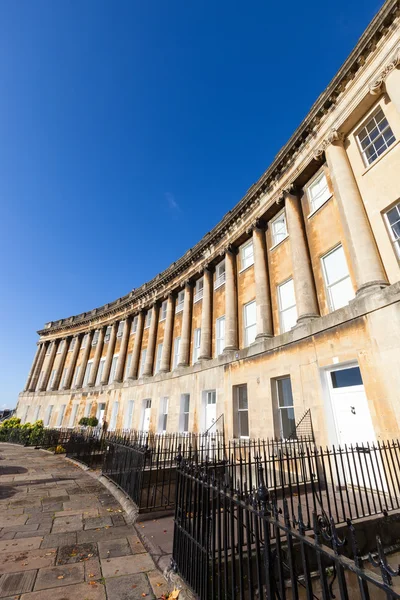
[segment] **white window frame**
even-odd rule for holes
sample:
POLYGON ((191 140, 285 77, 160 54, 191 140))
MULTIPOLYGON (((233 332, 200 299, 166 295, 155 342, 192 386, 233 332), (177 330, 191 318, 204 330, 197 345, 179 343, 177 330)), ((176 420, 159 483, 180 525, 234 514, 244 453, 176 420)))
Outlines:
MULTIPOLYGON (((291 385, 291 376, 283 376, 275 379, 276 390, 277 406, 279 421, 280 438, 283 440, 288 438, 284 438, 283 433, 282 415, 282 411, 287 410, 293 410, 294 424, 296 424, 295 413, 295 408, 293 403, 291 406, 280 406, 279 386, 278 382, 282 380, 289 379, 291 385)), ((293 394, 293 389, 292 392, 292 400, 294 403, 293 394)))
POLYGON ((162 355, 163 345, 163 343, 162 342, 157 345, 156 363, 155 368, 155 374, 159 372, 160 371, 162 355))
POLYGON ((215 277, 214 290, 218 289, 220 287, 225 284, 226 278, 226 265, 225 260, 224 258, 221 262, 216 265, 215 272, 215 277))
POLYGON ((86 401, 84 412, 84 417, 86 418, 90 417, 92 407, 93 403, 92 401, 88 401, 87 403, 86 401))
POLYGON ((193 333, 193 364, 195 364, 198 360, 200 355, 201 339, 201 328, 196 328, 193 333))
POLYGON ((44 424, 45 427, 48 427, 50 423, 53 411, 54 405, 48 405, 46 412, 44 424))
POLYGON ((311 216, 316 212, 327 202, 331 199, 333 195, 329 187, 327 176, 324 167, 317 172, 317 173, 310 182, 306 185, 306 191, 309 204, 310 210, 309 216, 311 216), (320 201, 316 200, 312 195, 312 189, 324 178, 325 180, 327 193, 325 192, 320 201))
POLYGON ((71 340, 69 348, 69 350, 67 351, 72 352, 74 350, 77 339, 76 341, 76 337, 73 337, 71 340))
POLYGON ((186 291, 182 290, 178 292, 177 299, 176 307, 175 312, 176 313, 182 312, 184 310, 184 306, 185 292, 186 291))
POLYGON ((249 411, 249 404, 247 384, 241 384, 233 387, 235 396, 234 401, 234 410, 236 411, 237 425, 237 437, 240 439, 249 439, 250 437, 249 432, 250 434, 249 411), (244 436, 241 432, 241 424, 240 413, 247 413, 247 424, 248 434, 244 436), (246 390, 247 408, 240 408, 239 403, 239 399, 240 389, 242 389, 245 388, 246 390))
POLYGON ((96 376, 95 385, 97 386, 101 384, 101 380, 104 369, 104 366, 106 361, 106 357, 102 357, 99 362, 98 370, 96 376))
POLYGON ((256 303, 255 299, 243 305, 243 315, 244 337, 244 341, 245 347, 249 346, 255 341, 257 333, 257 310, 256 303), (248 324, 247 321, 247 314, 246 309, 254 304, 255 314, 255 322, 248 324))
POLYGON ((65 343, 65 340, 63 339, 59 342, 56 354, 61 354, 65 343))
POLYGON ((75 369, 74 377, 73 379, 73 383, 72 387, 75 388, 77 387, 77 383, 79 374, 81 367, 81 365, 77 365, 75 369))
POLYGON ((169 397, 165 396, 160 399, 159 419, 159 423, 158 430, 159 428, 159 433, 167 433, 168 419, 169 397))
POLYGON ((254 265, 254 248, 253 241, 254 240, 250 239, 240 247, 240 259, 241 267, 240 272, 244 271, 245 270, 254 265), (246 257, 245 255, 245 251, 251 247, 252 251, 250 255, 246 257))
POLYGON ((111 336, 112 326, 110 325, 108 326, 107 326, 104 339, 104 344, 107 344, 109 341, 111 336))
MULTIPOLYGON (((335 307, 332 295, 331 289, 336 285, 344 281, 349 280, 351 285, 352 283, 348 267, 346 258, 342 244, 339 244, 321 257, 322 269, 324 278, 326 293, 327 295, 328 305, 331 311, 334 311, 339 309, 346 305, 346 304, 341 307, 335 307), (325 259, 332 254, 340 249, 342 249, 347 268, 347 275, 336 281, 329 284, 328 281, 328 275, 325 262, 325 259)), ((353 285, 353 294, 349 301, 354 298, 354 290, 353 285)))
POLYGON ((86 348, 87 343, 88 339, 88 334, 86 334, 88 333, 84 334, 81 345, 81 350, 86 348))
POLYGON ((131 335, 135 334, 137 332, 138 322, 138 315, 136 315, 133 319, 131 327, 131 335))
POLYGON ((33 423, 34 423, 39 420, 39 417, 41 409, 41 405, 38 405, 35 409, 34 418, 33 423))
POLYGON ((131 430, 132 428, 132 423, 134 408, 134 401, 135 400, 131 399, 127 401, 127 409, 124 416, 124 429, 127 430, 131 430))
POLYGON ((51 390, 56 374, 56 369, 53 369, 51 373, 47 387, 47 390, 51 390))
POLYGON ((69 428, 73 428, 75 425, 75 423, 79 406, 79 403, 74 403, 72 407, 71 413, 68 426, 69 428))
POLYGON ((88 361, 86 366, 85 373, 83 381, 83 387, 86 387, 90 378, 90 376, 93 364, 93 359, 92 359, 88 361))
POLYGON ((385 154, 396 141, 395 135, 387 117, 380 103, 378 104, 363 121, 361 125, 357 130, 355 135, 358 147, 365 167, 368 168, 375 162, 385 154), (370 124, 374 119, 376 127, 378 125, 379 134, 372 142, 371 139, 367 148, 363 149, 360 137, 362 133, 370 124), (375 147, 376 140, 383 138, 385 149, 379 154, 375 151, 376 157, 372 160, 370 162, 366 154, 367 149, 373 146, 375 147), (388 146, 383 134, 390 130, 393 139, 388 146), (379 125, 384 118, 387 122, 387 126, 382 131, 379 129, 379 125), (377 114, 381 111, 383 115, 383 119, 377 123, 376 118, 377 114))
POLYGON ((271 234, 272 238, 272 248, 274 248, 288 238, 289 234, 287 226, 286 211, 287 210, 283 209, 270 221, 271 234), (276 229, 276 225, 278 221, 282 220, 282 217, 284 222, 284 227, 285 233, 277 232, 276 229))
POLYGON ((173 364, 173 369, 175 369, 178 365, 179 361, 180 349, 181 340, 181 336, 177 336, 174 340, 174 345, 173 364))
POLYGON ((124 330, 125 324, 125 320, 121 321, 120 321, 118 325, 117 336, 117 338, 122 338, 124 330))
POLYGON ((132 352, 130 353, 128 353, 127 356, 124 375, 124 380, 127 380, 129 373, 132 360, 132 352))
POLYGON ((152 314, 153 310, 152 308, 147 311, 145 321, 145 327, 143 328, 147 329, 150 328, 152 319, 152 314))
POLYGON ((161 305, 160 312, 160 322, 166 320, 168 304, 168 300, 164 300, 161 305))
POLYGON ((199 301, 203 298, 204 288, 204 276, 202 277, 196 281, 195 286, 194 303, 195 303, 199 301))
POLYGON ((222 315, 222 316, 216 319, 216 356, 222 355, 224 350, 225 344, 225 315, 222 315), (220 332, 220 325, 223 321, 224 325, 224 333, 223 337, 221 337, 220 332))
POLYGON ((59 409, 57 421, 57 425, 56 426, 57 428, 61 428, 65 413, 66 408, 66 404, 62 404, 59 409))
POLYGON ((64 367, 62 376, 59 388, 60 389, 62 390, 63 388, 64 387, 68 372, 68 367, 64 367))
POLYGON ((114 354, 112 360, 109 377, 109 382, 107 383, 111 384, 114 381, 117 367, 119 354, 114 354))
POLYGON ((95 330, 93 337, 92 343, 92 347, 97 345, 99 337, 100 331, 101 330, 95 330))
POLYGON ((278 304, 279 313, 280 333, 285 333, 292 330, 295 325, 289 329, 284 329, 283 318, 283 314, 296 307, 296 323, 298 316, 296 298, 295 300, 295 304, 287 307, 283 309, 282 306, 281 290, 285 285, 291 281, 293 282, 293 288, 294 286, 293 276, 289 278, 277 286, 278 304))
POLYGON ((45 356, 46 356, 50 355, 52 346, 54 342, 50 342, 46 350, 46 352, 45 356))
POLYGON ((190 415, 190 393, 181 394, 180 405, 180 420, 179 429, 181 433, 189 433, 190 415), (187 410, 185 410, 186 399, 188 401, 188 405, 187 410))
POLYGON ((139 376, 140 378, 143 374, 145 366, 147 353, 147 348, 143 348, 141 354, 141 358, 139 372, 139 376))
POLYGON ((22 423, 26 423, 27 422, 28 412, 29 414, 30 405, 27 405, 25 406, 24 415, 22 419, 22 423))
POLYGON ((110 420, 109 430, 113 432, 116 428, 118 415, 119 409, 119 403, 118 401, 114 401, 112 408, 110 420))
POLYGON ((395 209, 397 210, 398 216, 398 222, 400 222, 400 202, 397 202, 391 207, 385 210, 384 216, 384 220, 387 228, 390 239, 394 248, 394 251, 399 261, 400 259, 400 237, 396 237, 396 235, 393 230, 390 222, 388 217, 388 213, 395 209))

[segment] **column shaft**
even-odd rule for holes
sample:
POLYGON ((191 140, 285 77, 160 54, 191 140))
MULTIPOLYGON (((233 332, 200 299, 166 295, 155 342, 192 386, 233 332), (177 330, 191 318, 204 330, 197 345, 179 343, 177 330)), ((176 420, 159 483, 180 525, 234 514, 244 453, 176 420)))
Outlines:
POLYGON ((89 357, 91 349, 92 339, 93 341, 94 329, 88 332, 87 342, 84 350, 82 360, 80 364, 80 369, 77 380, 76 388, 81 388, 83 384, 84 378, 89 357))
POLYGON ((48 358, 48 362, 45 371, 42 383, 40 388, 40 392, 46 390, 53 367, 55 357, 59 342, 59 340, 54 340, 52 343, 50 354, 48 358))
POLYGON ((40 356, 42 345, 42 344, 38 343, 37 348, 31 368, 24 389, 24 391, 29 391, 31 383, 31 381, 35 372, 36 366, 40 356))
POLYGON ((212 308, 213 286, 213 279, 212 272, 209 268, 205 268, 203 276, 204 277, 203 290, 201 324, 201 331, 200 352, 199 359, 211 359, 212 355, 212 308))
POLYGON ((97 374, 99 365, 102 355, 105 334, 106 330, 106 326, 104 326, 99 329, 99 334, 91 371, 89 377, 88 386, 93 387, 95 384, 97 374))
POLYGON ((69 337, 64 339, 63 347, 62 350, 59 362, 51 390, 58 390, 62 375, 65 363, 66 358, 70 343, 71 338, 69 337))
POLYGON ((388 285, 386 276, 376 245, 361 196, 345 149, 342 140, 338 137, 325 150, 326 157, 344 231, 356 281, 357 295, 370 292, 388 285))
POLYGON ((112 326, 110 338, 108 344, 107 353, 101 380, 101 385, 107 385, 108 383, 112 362, 116 343, 116 339, 118 327, 118 322, 113 322, 112 326))
POLYGON ((30 391, 38 391, 37 388, 38 383, 45 357, 49 342, 43 342, 41 345, 41 351, 36 365, 35 370, 30 386, 30 391))
POLYGON ((184 305, 182 323, 180 350, 178 360, 178 366, 186 366, 189 364, 191 332, 192 302, 192 291, 193 287, 191 283, 187 282, 185 286, 184 305))
POLYGON ((286 215, 289 237, 293 274, 293 279, 298 317, 297 322, 300 323, 319 316, 319 312, 312 269, 307 244, 299 197, 294 193, 284 192, 285 201, 286 215))
POLYGON ((124 373, 124 369, 126 358, 131 326, 132 319, 129 315, 125 320, 123 335, 121 342, 117 364, 115 377, 114 381, 119 382, 123 380, 124 373))
POLYGON ((73 349, 72 354, 71 360, 69 365, 66 379, 64 385, 64 389, 70 389, 71 387, 73 377, 81 345, 82 338, 82 334, 77 334, 79 335, 74 336, 75 341, 75 345, 73 349))
POLYGON ((135 335, 134 345, 132 355, 131 364, 129 372, 128 379, 136 379, 138 374, 139 364, 141 349, 143 333, 144 325, 144 313, 145 312, 141 311, 138 316, 138 320, 137 329, 135 335))
POLYGON ((154 356, 156 341, 158 323, 159 309, 158 304, 154 304, 152 310, 152 316, 150 328, 145 362, 143 374, 145 376, 151 376, 153 373, 154 356))
POLYGON ((256 296, 256 313, 257 333, 256 338, 264 338, 273 336, 273 327, 269 278, 268 267, 267 254, 264 230, 256 226, 253 230, 254 269, 256 296))
POLYGON ((160 367, 160 372, 166 372, 170 371, 173 329, 175 310, 175 298, 173 294, 168 295, 167 312, 165 325, 163 344, 161 360, 160 367))
POLYGON ((226 274, 225 289, 225 346, 224 351, 234 350, 238 350, 238 329, 237 306, 237 293, 236 270, 236 253, 230 249, 225 253, 225 270, 226 274))

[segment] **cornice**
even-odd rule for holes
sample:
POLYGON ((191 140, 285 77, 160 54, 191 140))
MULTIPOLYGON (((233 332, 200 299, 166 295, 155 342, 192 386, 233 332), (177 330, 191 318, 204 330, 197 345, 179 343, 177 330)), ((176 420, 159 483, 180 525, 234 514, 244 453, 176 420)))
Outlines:
MULTIPOLYGON (((229 211, 217 225, 179 259, 150 281, 113 302, 87 312, 67 318, 47 323, 37 334, 47 337, 60 332, 68 336, 68 331, 80 327, 92 328, 103 324, 116 318, 123 319, 133 312, 140 312, 143 308, 169 294, 169 283, 175 281, 179 286, 179 278, 183 275, 185 280, 195 274, 199 269, 199 262, 206 267, 226 246, 225 236, 237 230, 249 218, 249 213, 259 206, 263 197, 268 193, 277 194, 273 201, 280 201, 280 182, 305 146, 311 144, 316 138, 321 123, 335 106, 337 101, 343 94, 349 82, 353 80, 358 70, 365 64, 366 58, 377 46, 379 40, 384 36, 400 13, 400 0, 387 0, 365 31, 354 49, 333 79, 311 108, 308 114, 285 145, 279 152, 270 166, 233 209, 229 211)), ((373 89, 378 90, 387 75, 399 62, 399 51, 372 85, 373 89)), ((330 135, 309 156, 319 159, 330 142, 330 135)))

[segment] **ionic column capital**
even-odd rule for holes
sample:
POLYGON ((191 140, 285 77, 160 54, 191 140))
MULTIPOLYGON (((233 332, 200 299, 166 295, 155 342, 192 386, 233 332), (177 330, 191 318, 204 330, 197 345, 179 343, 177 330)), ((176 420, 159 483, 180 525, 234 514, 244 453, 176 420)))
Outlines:
POLYGON ((339 131, 335 128, 332 128, 317 150, 312 154, 315 160, 319 161, 327 148, 332 144, 337 144, 342 145, 345 137, 343 133, 339 131))
POLYGON ((395 51, 392 57, 387 65, 385 66, 376 79, 373 80, 369 85, 369 91, 371 95, 378 95, 381 93, 383 84, 390 73, 400 65, 400 45, 395 51))

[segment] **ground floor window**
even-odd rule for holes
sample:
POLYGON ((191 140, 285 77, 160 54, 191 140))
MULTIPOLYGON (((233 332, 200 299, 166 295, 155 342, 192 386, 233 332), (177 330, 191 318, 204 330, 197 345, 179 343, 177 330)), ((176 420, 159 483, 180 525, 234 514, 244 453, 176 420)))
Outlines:
POLYGON ((110 425, 109 429, 111 430, 115 430, 117 422, 117 420, 119 404, 118 402, 114 402, 112 409, 111 417, 110 421, 110 425))
POLYGON ((35 421, 39 420, 40 410, 41 412, 41 406, 39 406, 41 405, 37 406, 35 410, 35 414, 33 422, 37 422, 35 421))
POLYGON ((69 426, 70 428, 74 427, 76 423, 75 424, 79 404, 75 403, 72 408, 72 409, 69 422, 69 426))
POLYGON ((234 386, 233 390, 234 422, 234 438, 248 438, 249 436, 248 402, 247 385, 242 385, 234 386))
POLYGON ((49 426, 53 410, 53 405, 49 405, 46 411, 46 414, 44 424, 45 427, 49 426))
POLYGON ((64 405, 61 405, 59 411, 57 423, 57 427, 61 427, 63 422, 66 407, 65 403, 64 405))
POLYGON ((293 401, 291 382, 290 377, 283 377, 276 380, 277 393, 280 436, 283 439, 287 439, 292 435, 295 430, 295 415, 293 401))
POLYGON ((163 397, 160 401, 159 427, 159 432, 164 434, 167 430, 168 412, 168 405, 169 401, 168 397, 163 397))
POLYGON ((181 394, 181 403, 180 426, 180 431, 184 433, 189 433, 189 420, 190 398, 190 394, 181 394))
POLYGON ((131 429, 132 425, 132 420, 134 405, 134 400, 129 400, 127 405, 127 409, 125 415, 124 428, 127 430, 131 429))

